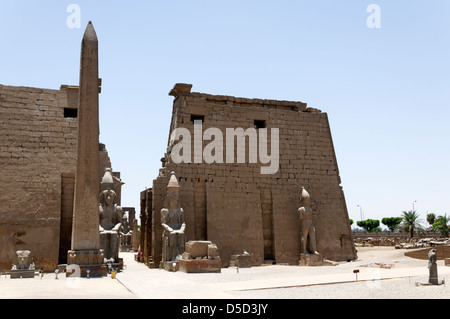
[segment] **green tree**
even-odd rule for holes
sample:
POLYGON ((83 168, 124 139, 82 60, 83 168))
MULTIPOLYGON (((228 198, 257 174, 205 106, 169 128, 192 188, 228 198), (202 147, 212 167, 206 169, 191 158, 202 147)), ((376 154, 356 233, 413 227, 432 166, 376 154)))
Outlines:
POLYGON ((433 213, 429 213, 428 215, 427 213, 427 218, 426 218, 428 223, 431 225, 433 225, 436 219, 436 215, 433 213))
POLYGON ((403 219, 402 223, 400 227, 406 232, 410 232, 410 237, 411 239, 414 235, 414 231, 416 230, 421 232, 425 232, 425 230, 421 224, 422 220, 419 219, 419 215, 414 211, 403 211, 402 214, 402 219, 403 219))
POLYGON ((433 228, 438 231, 443 235, 446 237, 448 237, 449 230, 450 216, 448 218, 446 214, 443 216, 438 216, 434 222, 433 224, 433 228))
POLYGON ((361 227, 367 231, 367 232, 371 232, 380 231, 379 224, 380 226, 380 222, 379 220, 367 219, 368 220, 359 221, 357 222, 357 226, 361 227))
POLYGON ((382 219, 382 223, 388 227, 391 232, 392 232, 399 226, 403 219, 400 217, 393 217, 387 218, 387 217, 382 219))
POLYGON ((353 225, 354 222, 353 219, 349 219, 350 225, 353 225))

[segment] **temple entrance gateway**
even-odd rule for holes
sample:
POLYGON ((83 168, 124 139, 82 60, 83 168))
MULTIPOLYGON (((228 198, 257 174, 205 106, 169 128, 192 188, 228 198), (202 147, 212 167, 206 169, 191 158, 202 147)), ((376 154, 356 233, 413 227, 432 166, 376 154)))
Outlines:
POLYGON ((71 244, 72 224, 73 212, 74 190, 75 182, 75 178, 74 174, 63 174, 61 184, 61 211, 60 232, 59 257, 58 264, 67 264, 67 251, 70 250, 71 244))
MULTIPOLYGON (((320 252, 325 259, 337 261, 356 259, 344 194, 342 188, 327 114, 302 102, 253 99, 191 92, 192 85, 179 83, 168 94, 174 97, 172 115, 167 147, 158 176, 153 180, 152 195, 152 219, 156 222, 144 237, 147 242, 143 247, 151 247, 151 267, 159 267, 162 254, 163 227, 159 225, 162 209, 166 207, 167 186, 172 170, 176 172, 180 188, 178 196, 183 207, 187 238, 191 241, 205 240, 213 242, 219 247, 222 266, 228 268, 232 257, 247 251, 250 265, 261 265, 268 260, 283 264, 298 265, 302 247, 300 222, 298 209, 301 205, 302 185, 306 185, 314 195, 311 205, 315 212, 314 223, 317 248, 310 250, 320 252), (342 238, 349 238, 348 243, 342 244, 342 238), (274 168, 269 175, 264 169, 274 168)), ((312 239, 314 232, 311 227, 307 237, 312 239)))

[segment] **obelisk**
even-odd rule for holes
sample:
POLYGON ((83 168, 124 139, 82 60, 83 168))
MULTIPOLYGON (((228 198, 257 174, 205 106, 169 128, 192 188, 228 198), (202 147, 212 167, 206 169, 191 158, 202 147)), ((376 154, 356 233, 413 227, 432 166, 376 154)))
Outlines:
POLYGON ((88 269, 91 276, 103 276, 107 274, 107 268, 104 264, 104 257, 103 252, 100 248, 99 225, 99 199, 100 187, 99 164, 99 92, 98 39, 93 26, 90 21, 83 36, 81 48, 78 118, 78 135, 77 166, 76 171, 71 249, 68 253, 68 264, 79 266, 81 276, 86 276, 88 269))

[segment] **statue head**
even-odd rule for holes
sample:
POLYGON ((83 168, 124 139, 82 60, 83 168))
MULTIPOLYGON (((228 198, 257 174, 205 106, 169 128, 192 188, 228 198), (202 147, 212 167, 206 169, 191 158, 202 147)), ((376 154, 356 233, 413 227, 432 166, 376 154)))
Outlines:
POLYGON ((431 249, 428 254, 428 256, 431 260, 431 258, 436 258, 436 249, 431 249))
POLYGON ((114 205, 115 200, 117 196, 115 192, 112 190, 107 189, 109 190, 104 190, 100 195, 100 203, 104 204, 106 206, 110 206, 114 205))
POLYGON ((17 266, 16 264, 17 269, 25 270, 26 269, 30 269, 30 267, 32 263, 32 256, 30 251, 26 250, 16 251, 17 259, 17 266))
POLYGON ((304 206, 308 207, 310 204, 310 195, 303 186, 302 188, 301 203, 304 206))

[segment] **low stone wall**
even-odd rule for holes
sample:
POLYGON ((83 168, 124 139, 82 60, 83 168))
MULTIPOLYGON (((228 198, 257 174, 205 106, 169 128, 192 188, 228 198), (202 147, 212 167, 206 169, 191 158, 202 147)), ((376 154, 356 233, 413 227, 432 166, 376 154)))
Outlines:
POLYGON ((389 234, 377 233, 354 233, 353 236, 355 245, 360 246, 395 246, 398 248, 413 248, 428 247, 447 243, 448 238, 443 238, 441 234, 427 234, 416 237, 410 238, 409 233, 393 233, 389 234))
POLYGON ((359 238, 354 238, 354 241, 355 245, 366 246, 394 246, 399 245, 406 242, 410 243, 415 242, 419 239, 413 238, 412 240, 402 237, 371 237, 361 238, 357 237, 359 238))
MULTIPOLYGON (((405 252, 405 256, 407 256, 413 258, 424 260, 428 260, 429 259, 428 254, 430 250, 430 248, 425 248, 425 249, 410 251, 405 252)), ((438 246, 432 248, 437 250, 436 251, 437 260, 444 260, 448 258, 450 258, 450 246, 438 246)))

